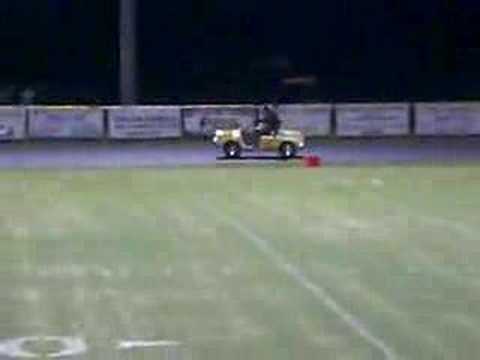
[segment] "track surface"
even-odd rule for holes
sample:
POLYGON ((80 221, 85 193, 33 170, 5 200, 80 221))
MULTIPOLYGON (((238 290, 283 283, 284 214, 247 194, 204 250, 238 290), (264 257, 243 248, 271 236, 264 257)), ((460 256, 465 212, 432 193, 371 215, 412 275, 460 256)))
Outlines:
MULTIPOLYGON (((263 154, 246 154, 249 159, 230 161, 220 160, 221 152, 208 142, 195 141, 181 142, 166 142, 45 142, 23 143, 0 143, 0 169, 57 168, 108 168, 143 167, 165 167, 191 165, 201 166, 230 163, 270 163, 278 161, 263 154)), ((426 164, 431 163, 480 162, 480 138, 427 138, 425 139, 380 139, 311 141, 305 153, 316 154, 323 158, 324 164, 335 165, 373 165, 377 164, 416 163, 426 164)))

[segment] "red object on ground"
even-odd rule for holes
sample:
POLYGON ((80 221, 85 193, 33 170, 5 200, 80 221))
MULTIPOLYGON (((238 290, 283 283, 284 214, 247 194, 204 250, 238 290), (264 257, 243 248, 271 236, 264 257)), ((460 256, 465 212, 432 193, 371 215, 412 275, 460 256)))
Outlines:
POLYGON ((322 166, 322 161, 320 157, 316 155, 306 155, 304 158, 304 163, 306 167, 318 167, 322 166))

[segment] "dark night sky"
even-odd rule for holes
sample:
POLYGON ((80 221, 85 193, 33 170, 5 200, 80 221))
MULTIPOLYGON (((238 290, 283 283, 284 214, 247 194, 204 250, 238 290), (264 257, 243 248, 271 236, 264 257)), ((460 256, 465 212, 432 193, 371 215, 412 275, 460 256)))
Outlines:
MULTIPOLYGON (((480 77, 477 69, 480 58, 480 2, 473 0, 388 0, 332 0, 305 2, 280 1, 178 0, 171 2, 139 0, 139 56, 143 102, 236 101, 263 100, 278 96, 286 100, 316 100, 320 101, 373 100, 463 99, 480 97, 480 77), (311 88, 286 88, 280 85, 280 78, 307 74, 318 76, 318 84, 311 88)), ((117 0, 3 0, 0 12, 0 86, 16 85, 20 88, 32 84, 46 93, 45 101, 90 101, 95 98, 105 102, 115 102, 117 70, 117 0)))

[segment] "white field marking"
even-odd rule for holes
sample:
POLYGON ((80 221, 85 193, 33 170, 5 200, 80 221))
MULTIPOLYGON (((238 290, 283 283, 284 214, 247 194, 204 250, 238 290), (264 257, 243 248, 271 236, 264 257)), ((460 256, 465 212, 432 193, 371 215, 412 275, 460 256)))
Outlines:
POLYGON ((384 181, 378 178, 372 178, 371 181, 371 185, 375 187, 383 187, 384 185, 384 181))
POLYGON ((459 272, 458 266, 456 267, 447 266, 440 264, 428 253, 424 251, 419 248, 413 253, 408 256, 412 256, 422 262, 424 266, 428 267, 428 272, 431 274, 444 279, 458 283, 464 284, 467 282, 477 288, 480 286, 476 281, 478 277, 477 275, 478 273, 471 267, 466 267, 466 269, 469 274, 463 274, 459 272))
MULTIPOLYGON (((329 216, 328 222, 322 223, 321 228, 315 227, 310 231, 314 231, 317 234, 320 228, 323 235, 327 232, 334 233, 338 233, 339 228, 349 230, 367 230, 372 228, 372 225, 367 222, 338 213, 338 216, 329 216), (335 225, 330 225, 328 224, 335 221, 335 225)), ((306 226, 300 213, 289 211, 288 207, 284 208, 280 206, 274 207, 269 206, 263 201, 251 196, 246 196, 245 199, 250 202, 261 207, 279 217, 288 217, 289 221, 292 220, 302 225, 303 230, 309 230, 313 228, 306 226)), ((326 216, 322 214, 322 218, 326 218, 326 216)), ((307 209, 311 206, 305 205, 307 209)))
POLYGON ((335 179, 334 184, 339 184, 345 187, 349 188, 354 186, 354 181, 352 179, 348 178, 340 178, 336 180, 335 179))
POLYGON ((97 265, 92 267, 92 272, 100 277, 107 278, 111 278, 113 274, 111 270, 103 266, 97 265))
POLYGON ((118 342, 117 349, 120 350, 126 350, 138 348, 142 348, 163 347, 174 347, 182 345, 182 343, 177 341, 169 340, 143 341, 145 340, 122 340, 118 342))
POLYGON ((234 273, 233 267, 231 266, 224 266, 221 268, 221 272, 223 276, 229 277, 233 275, 234 273))
MULTIPOLYGON (((269 208, 265 202, 257 200, 256 198, 248 197, 244 198, 250 201, 256 205, 261 207, 274 213, 275 214, 283 216, 287 216, 291 219, 292 217, 296 219, 295 216, 289 216, 296 213, 293 212, 291 213, 287 210, 280 208, 269 208)), ((390 314, 395 314, 395 324, 400 325, 408 331, 411 331, 411 324, 405 321, 405 313, 400 313, 388 305, 390 314)), ((338 222, 340 225, 345 226, 349 225, 350 227, 357 226, 359 227, 362 226, 369 227, 362 222, 358 222, 355 218, 350 218, 343 216, 336 216, 342 219, 342 220, 338 222)), ((423 332, 422 333, 422 338, 424 342, 430 344, 438 349, 438 348, 442 349, 442 344, 434 337, 423 332)), ((354 274, 359 271, 357 269, 353 268, 349 270, 350 274, 354 274)), ((382 298, 382 308, 386 308, 387 304, 382 298)), ((329 270, 327 267, 322 270, 324 272, 329 270)), ((377 297, 376 301, 379 302, 380 297, 377 297)), ((373 294, 369 291, 368 295, 370 296, 373 294)), ((360 289, 363 291, 366 289, 362 288, 360 289)))
POLYGON ((36 288, 24 288, 23 291, 23 296, 22 296, 24 300, 30 303, 36 303, 40 301, 41 297, 41 292, 36 288))
MULTIPOLYGON (((465 238, 477 240, 478 238, 478 233, 471 226, 459 221, 455 221, 441 217, 422 213, 408 205, 404 203, 400 204, 398 201, 393 204, 394 208, 405 213, 411 214, 413 218, 415 218, 417 223, 424 223, 452 231, 465 238)), ((429 267, 439 275, 454 280, 456 277, 458 282, 464 282, 467 277, 459 275, 457 271, 450 270, 436 264, 432 257, 423 252, 420 255, 418 249, 416 256, 422 256, 423 260, 429 259, 429 267)))
POLYGON ((367 223, 360 220, 356 218, 353 218, 344 216, 343 218, 342 216, 340 223, 346 227, 347 229, 354 230, 366 230, 370 228, 370 227, 367 223))
POLYGON ((172 276, 173 272, 172 266, 168 265, 164 268, 163 272, 165 276, 165 277, 170 278, 172 276))
MULTIPOLYGON (((433 215, 421 213, 404 202, 399 204, 398 200, 393 203, 392 207, 397 209, 399 211, 409 214, 414 218, 416 222, 421 224, 423 222, 430 225, 446 229, 452 231, 465 238, 477 240, 478 238, 478 234, 476 230, 464 222, 456 221, 433 215)), ((432 258, 424 252, 423 255, 423 259, 429 259, 430 261, 429 267, 439 275, 452 280, 462 283, 466 281, 467 277, 461 276, 455 271, 453 272, 440 266, 436 266, 432 258)), ((376 192, 377 197, 381 196, 376 192)), ((417 252, 416 256, 421 255, 417 252)), ((386 199, 382 198, 383 202, 386 199)))
MULTIPOLYGON (((155 347, 164 349, 164 357, 167 359, 182 359, 182 354, 178 348, 181 344, 180 342, 171 340, 158 340, 150 341, 138 339, 136 340, 122 340, 117 343, 117 350, 129 350, 155 347)), ((112 306, 118 317, 119 325, 127 332, 126 336, 131 339, 136 338, 133 334, 135 331, 134 327, 138 322, 134 315, 126 309, 125 302, 125 297, 110 298, 112 306)))
POLYGON ((110 297, 109 299, 111 304, 111 308, 114 312, 116 317, 118 321, 118 326, 120 331, 124 330, 129 338, 134 338, 133 331, 134 333, 132 326, 137 323, 132 320, 132 314, 126 309, 124 305, 126 300, 125 296, 118 296, 116 297, 110 297))
POLYGON ((38 268, 36 275, 41 278, 80 278, 86 276, 89 269, 85 266, 77 264, 69 264, 67 265, 59 265, 43 266, 38 268))
POLYGON ((57 278, 61 279, 70 278, 83 278, 89 276, 95 276, 105 278, 111 278, 113 275, 113 271, 103 266, 97 265, 90 266, 77 264, 69 264, 67 265, 59 265, 43 266, 38 268, 36 275, 41 278, 57 278))
POLYGON ((24 349, 25 344, 31 342, 57 342, 62 345, 62 350, 44 355, 49 358, 55 358, 75 356, 83 354, 87 352, 88 348, 85 342, 82 338, 76 337, 54 336, 32 336, 30 337, 24 337, 4 340, 0 342, 0 353, 11 358, 38 358, 42 356, 24 349))
POLYGON ((447 325, 451 325, 453 323, 459 326, 461 326, 468 330, 471 334, 474 334, 478 332, 478 325, 471 317, 464 313, 453 313, 455 314, 450 314, 444 315, 444 320, 447 325))
POLYGON ((247 313, 245 313, 244 309, 240 306, 237 298, 233 296, 226 290, 224 293, 224 305, 221 310, 227 315, 225 317, 229 319, 228 324, 229 329, 237 338, 241 339, 245 337, 253 338, 266 335, 267 331, 259 324, 257 319, 251 316, 247 313))
POLYGON ((28 238, 31 234, 30 229, 27 225, 23 224, 19 224, 15 222, 11 219, 4 217, 5 218, 0 218, 0 225, 16 239, 24 239, 28 238))
MULTIPOLYGON (((447 228, 456 232, 465 237, 473 237, 477 241, 478 233, 469 226, 463 223, 443 218, 425 214, 415 213, 415 217, 417 217, 426 222, 436 226, 447 228)), ((413 213, 411 207, 403 206, 404 209, 413 213)))
POLYGON ((212 207, 208 207, 207 210, 226 223, 235 229, 251 242, 260 251, 265 255, 281 270, 287 274, 306 290, 307 290, 327 308, 335 314, 354 331, 368 343, 382 352, 386 360, 392 360, 397 358, 394 350, 387 345, 378 337, 370 332, 370 331, 360 320, 350 313, 342 306, 322 287, 314 283, 298 268, 286 261, 282 255, 274 250, 270 245, 269 241, 261 237, 249 229, 241 223, 231 218, 217 212, 212 207))
POLYGON ((415 338, 422 342, 422 344, 427 344, 436 349, 442 349, 443 343, 427 331, 420 329, 420 331, 414 331, 412 325, 414 321, 408 310, 406 312, 396 307, 377 292, 365 287, 361 280, 357 278, 344 283, 343 286, 351 298, 362 298, 367 300, 371 303, 376 304, 376 307, 382 309, 392 317, 393 317, 393 321, 396 327, 409 334, 414 334, 415 338))
MULTIPOLYGON (((396 209, 404 213, 407 213, 420 220, 435 226, 446 228, 452 230, 465 237, 470 238, 478 239, 478 233, 475 229, 461 221, 456 221, 437 216, 432 215, 423 213, 413 208, 404 202, 400 203, 398 199, 392 202, 392 208, 396 209)), ((386 198, 378 193, 371 193, 371 195, 375 195, 384 202, 386 198)))
POLYGON ((14 238, 19 239, 25 239, 29 237, 30 236, 30 232, 28 228, 25 226, 17 225, 12 228, 12 233, 14 238))
POLYGON ((122 279, 128 279, 131 275, 131 271, 129 267, 125 266, 121 266, 118 270, 118 277, 122 279))

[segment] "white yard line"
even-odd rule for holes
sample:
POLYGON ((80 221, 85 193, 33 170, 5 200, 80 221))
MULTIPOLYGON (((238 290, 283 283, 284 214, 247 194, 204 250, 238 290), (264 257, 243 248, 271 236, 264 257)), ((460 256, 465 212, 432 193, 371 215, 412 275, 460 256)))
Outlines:
POLYGON ((408 211, 415 214, 420 220, 435 226, 443 227, 455 232, 460 235, 467 238, 472 238, 477 240, 478 236, 478 233, 468 225, 461 222, 448 219, 427 214, 422 214, 418 212, 413 211, 410 207, 403 205, 403 211, 408 211))
POLYGON ((390 205, 389 208, 399 210, 400 212, 412 215, 420 222, 424 222, 431 225, 445 228, 467 238, 472 238, 476 241, 478 237, 478 233, 475 228, 472 227, 464 222, 457 220, 452 220, 444 217, 422 212, 414 208, 404 201, 405 199, 392 199, 379 192, 371 192, 370 195, 383 202, 388 201, 390 205))
POLYGON ((392 360, 397 358, 395 351, 386 344, 378 337, 372 333, 359 319, 349 312, 342 306, 322 287, 313 282, 298 268, 289 262, 278 252, 270 245, 270 241, 261 237, 240 222, 233 219, 214 210, 212 206, 207 206, 207 210, 240 233, 246 238, 260 251, 265 255, 281 270, 287 274, 302 287, 309 292, 327 308, 335 314, 346 324, 369 344, 382 352, 386 360, 392 360))
POLYGON ((142 348, 165 347, 174 347, 182 345, 180 342, 171 340, 156 340, 152 341, 136 340, 119 340, 116 348, 120 350, 142 348))

